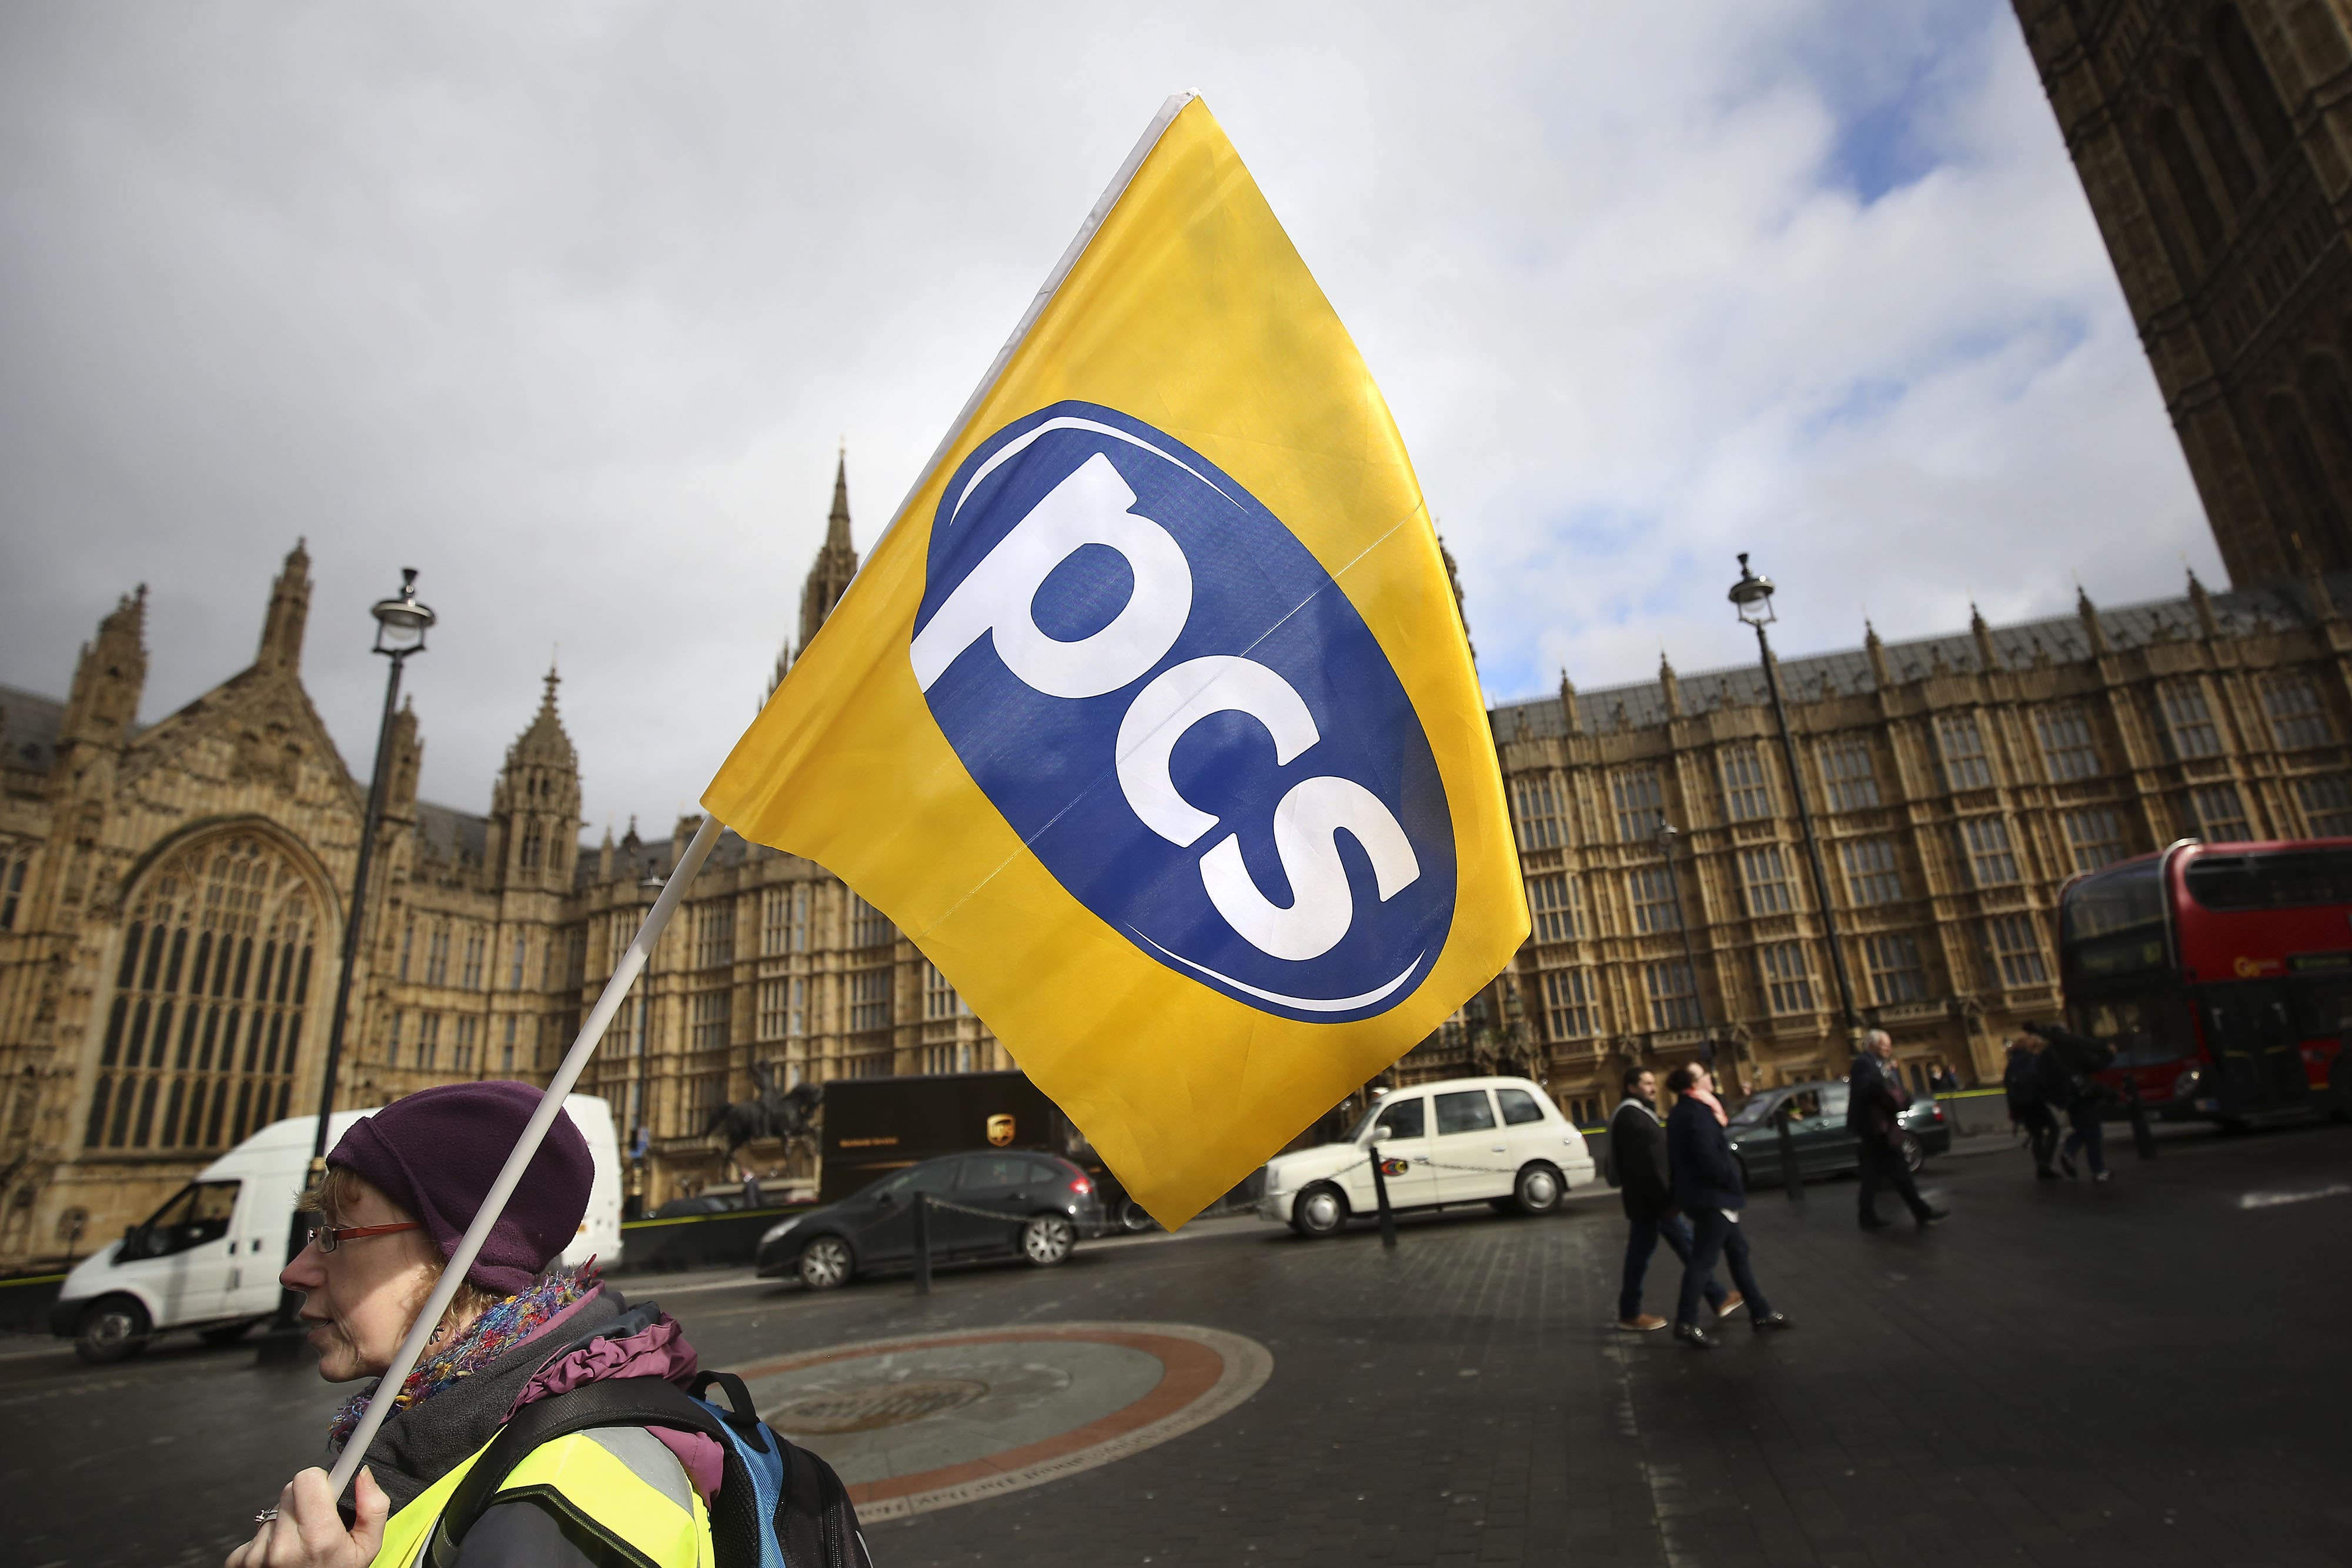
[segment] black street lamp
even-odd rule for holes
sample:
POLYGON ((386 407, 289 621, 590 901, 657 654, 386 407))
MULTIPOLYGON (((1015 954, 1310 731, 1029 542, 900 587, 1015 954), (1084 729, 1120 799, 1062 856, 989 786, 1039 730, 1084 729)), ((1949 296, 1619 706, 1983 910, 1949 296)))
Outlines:
POLYGON ((1738 555, 1742 575, 1727 594, 1742 622, 1755 628, 1770 701, 1778 727, 1839 994, 1843 1014, 1851 1038, 1862 1028, 1837 927, 1825 867, 1809 807, 1766 627, 1776 620, 1770 601, 1776 589, 1771 580, 1752 573, 1746 551, 1738 555))
MULTIPOLYGON (((396 596, 379 601, 371 609, 378 625, 373 651, 390 659, 390 668, 358 852, 352 896, 344 928, 341 967, 330 1022, 310 1177, 314 1184, 322 1176, 352 988, 361 947, 367 885, 386 787, 396 705, 405 658, 425 651, 426 633, 436 619, 433 611, 416 601, 415 586, 416 569, 403 569, 403 584, 396 596)), ((289 1260, 302 1245, 307 1222, 298 1212, 289 1244, 289 1260)))
MULTIPOLYGON (((641 1218, 651 1213, 647 1168, 651 1134, 649 1029, 649 1014, 653 987, 651 961, 638 980, 635 1005, 636 1074, 634 1127, 631 1143, 633 1197, 641 1218)), ((664 879, 650 873, 637 885, 650 904, 667 884, 664 879)))

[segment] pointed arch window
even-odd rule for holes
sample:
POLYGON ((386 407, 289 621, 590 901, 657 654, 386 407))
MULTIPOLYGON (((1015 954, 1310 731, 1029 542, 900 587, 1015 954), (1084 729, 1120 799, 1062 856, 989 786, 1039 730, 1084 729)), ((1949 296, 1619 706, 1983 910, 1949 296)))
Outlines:
POLYGON ((2294 146, 2292 121, 2274 81, 2234 4, 2216 7, 2210 27, 2213 49, 2248 124, 2265 166, 2278 160, 2294 146))
POLYGON ((2221 233, 2221 216, 2206 184, 2202 172, 2176 116, 2168 109, 2157 113, 2150 123, 2150 138, 2165 165, 2181 209, 2197 241, 2201 256, 2209 260, 2219 245, 2221 233))
POLYGON ((2209 161, 2220 177, 2222 189, 2233 211, 2242 210, 2256 184, 2256 172, 2248 160, 2235 123, 2202 61, 2191 60, 2181 68, 2180 91, 2204 143, 2209 161))
POLYGON ((147 876, 131 904, 85 1130, 85 1147, 207 1151, 240 1141, 250 1132, 286 1114, 300 1053, 320 943, 321 911, 308 880, 280 851, 255 833, 235 833, 205 840, 177 851, 147 876))
POLYGON ((2348 390, 2340 363, 2331 353, 2315 353, 2305 359, 2300 381, 2305 398, 2336 457, 2346 472, 2352 473, 2352 390, 2348 390))
POLYGON ((2347 529, 2302 408, 2293 397, 2283 393, 2273 396, 2265 406, 2273 444, 2294 486, 2297 505, 2312 529, 2308 544, 2341 544, 2347 529))

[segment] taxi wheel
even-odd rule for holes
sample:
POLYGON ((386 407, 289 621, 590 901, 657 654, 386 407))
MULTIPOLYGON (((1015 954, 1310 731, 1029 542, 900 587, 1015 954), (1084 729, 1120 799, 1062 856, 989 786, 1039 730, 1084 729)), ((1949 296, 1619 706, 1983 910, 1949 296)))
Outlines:
POLYGON ((1916 1175, 1926 1164, 1926 1154, 1923 1145, 1915 1135, 1906 1133, 1903 1135, 1899 1147, 1906 1170, 1916 1175))
POLYGON ((1075 1228, 1066 1217, 1059 1215, 1040 1215, 1031 1218, 1023 1228, 1020 1239, 1022 1256, 1031 1266, 1042 1268, 1058 1265, 1066 1259, 1076 1243, 1075 1228))
POLYGON ((1532 1162, 1520 1170, 1515 1183, 1513 1204, 1519 1215, 1539 1217, 1557 1211, 1564 1198, 1565 1184, 1559 1172, 1547 1162, 1532 1162))
POLYGON ((853 1261, 847 1243, 838 1237, 820 1236, 808 1241, 800 1250, 797 1265, 798 1277, 808 1290, 816 1291, 838 1288, 848 1281, 853 1271, 853 1261))
POLYGON ((1326 1183, 1316 1186, 1300 1194, 1294 1207, 1292 1227, 1301 1236, 1311 1239, 1327 1238, 1336 1234, 1344 1227, 1348 1218, 1348 1205, 1344 1196, 1337 1187, 1326 1183))
POLYGON ((103 1298, 84 1312, 74 1348, 78 1356, 87 1364, 106 1364, 122 1360, 144 1349, 151 1326, 145 1309, 134 1299, 124 1295, 103 1298))

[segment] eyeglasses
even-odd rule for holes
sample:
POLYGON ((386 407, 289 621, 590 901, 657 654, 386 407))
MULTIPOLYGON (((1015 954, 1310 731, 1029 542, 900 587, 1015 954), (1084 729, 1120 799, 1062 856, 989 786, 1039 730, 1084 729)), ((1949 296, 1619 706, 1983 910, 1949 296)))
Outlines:
POLYGON ((309 1230, 307 1239, 323 1254, 331 1254, 345 1240, 363 1239, 423 1228, 421 1220, 364 1227, 315 1228, 309 1230))

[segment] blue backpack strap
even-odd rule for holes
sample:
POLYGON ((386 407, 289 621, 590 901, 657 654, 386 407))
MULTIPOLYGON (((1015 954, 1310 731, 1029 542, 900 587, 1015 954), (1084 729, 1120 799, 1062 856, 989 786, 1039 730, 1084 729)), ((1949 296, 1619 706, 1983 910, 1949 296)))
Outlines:
MULTIPOLYGON (((872 1568, 856 1511, 835 1470, 821 1458, 783 1439, 761 1420, 741 1379, 730 1373, 705 1371, 692 1385, 698 1396, 706 1396, 714 1385, 725 1395, 726 1406, 704 1405, 719 1417, 730 1441, 730 1479, 740 1461, 765 1525, 759 1532, 763 1554, 740 1560, 767 1568, 872 1568)), ((723 1545, 719 1555, 722 1566, 730 1563, 723 1545)), ((714 1510, 714 1543, 718 1542, 719 1522, 714 1510)))

